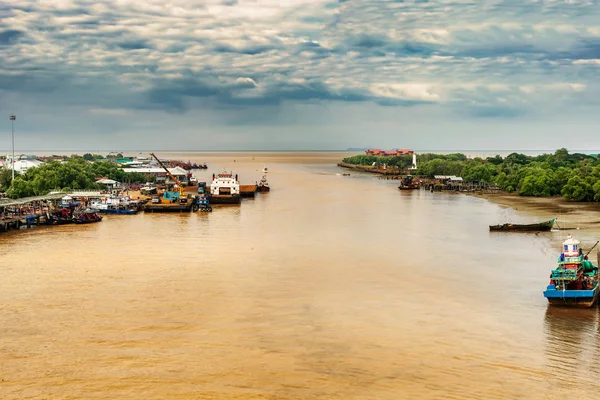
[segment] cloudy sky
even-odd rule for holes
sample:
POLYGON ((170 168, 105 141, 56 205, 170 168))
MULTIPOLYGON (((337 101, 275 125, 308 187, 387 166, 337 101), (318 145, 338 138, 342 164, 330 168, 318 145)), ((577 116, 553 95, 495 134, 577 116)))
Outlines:
POLYGON ((10 148, 10 113, 16 113, 17 149, 124 149, 344 149, 348 147, 405 147, 419 149, 551 149, 564 146, 574 149, 600 149, 600 0, 149 0, 1 0, 0 5, 0 117, 0 149, 10 148))

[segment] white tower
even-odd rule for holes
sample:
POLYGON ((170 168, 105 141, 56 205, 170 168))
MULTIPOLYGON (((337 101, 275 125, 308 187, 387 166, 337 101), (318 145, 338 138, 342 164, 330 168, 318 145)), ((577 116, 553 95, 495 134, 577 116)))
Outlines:
POLYGON ((413 154, 413 158, 412 165, 410 169, 412 170, 416 170, 417 168, 416 154, 414 152, 413 154))

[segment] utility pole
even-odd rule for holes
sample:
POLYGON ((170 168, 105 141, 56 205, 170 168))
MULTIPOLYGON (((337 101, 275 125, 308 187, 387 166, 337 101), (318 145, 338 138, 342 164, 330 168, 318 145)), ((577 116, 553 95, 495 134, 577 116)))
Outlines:
POLYGON ((13 152, 12 166, 13 174, 12 179, 14 182, 15 178, 15 119, 17 119, 17 118, 14 113, 8 118, 10 119, 10 123, 12 126, 12 132, 13 152))
POLYGON ((15 170, 15 155, 14 136, 14 122, 16 119, 16 117, 13 113, 9 118, 11 122, 12 128, 12 180, 14 180, 15 170))

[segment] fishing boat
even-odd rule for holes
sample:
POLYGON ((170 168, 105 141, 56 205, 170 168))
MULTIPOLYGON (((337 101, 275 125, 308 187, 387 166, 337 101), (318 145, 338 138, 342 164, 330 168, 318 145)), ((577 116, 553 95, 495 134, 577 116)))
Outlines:
POLYGON ((269 192, 270 190, 270 188, 266 178, 266 175, 263 175, 261 181, 257 184, 256 189, 257 192, 269 192))
POLYGON ((210 186, 210 191, 209 200, 211 204, 240 204, 241 200, 240 190, 240 186, 237 175, 233 176, 232 173, 223 172, 217 175, 213 175, 213 179, 210 186))
POLYGON ((554 225, 556 218, 554 218, 545 222, 530 224, 513 224, 507 223, 499 225, 490 225, 489 228, 490 231, 522 231, 533 232, 550 231, 554 225))
POLYGON ((550 282, 543 294, 550 304, 553 305, 588 308, 593 306, 597 302, 599 290, 598 283, 598 267, 588 260, 587 253, 585 256, 580 246, 580 241, 569 235, 567 239, 563 242, 563 250, 558 259, 558 267, 551 271, 550 282))
POLYGON ((94 211, 90 209, 76 213, 76 214, 73 218, 73 223, 78 224, 85 224, 99 222, 102 220, 102 216, 100 216, 94 211))
POLYGON ((268 168, 266 167, 263 168, 263 173, 268 173, 268 168))
POLYGON ((412 190, 419 189, 420 185, 419 183, 414 181, 412 176, 410 175, 407 176, 401 180, 401 183, 399 187, 398 185, 398 189, 403 190, 412 190))

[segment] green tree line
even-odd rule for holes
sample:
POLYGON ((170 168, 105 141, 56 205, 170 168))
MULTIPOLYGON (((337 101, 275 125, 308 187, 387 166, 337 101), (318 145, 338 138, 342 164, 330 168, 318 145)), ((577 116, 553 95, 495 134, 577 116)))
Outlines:
POLYGON ((96 184, 96 179, 104 177, 126 183, 143 183, 149 179, 140 173, 126 173, 117 165, 113 162, 107 161, 98 161, 91 163, 80 157, 72 157, 65 162, 49 161, 37 167, 28 169, 24 174, 16 175, 15 179, 11 181, 11 169, 3 169, 0 173, 0 182, 3 191, 6 191, 8 197, 15 198, 43 195, 53 190, 101 189, 103 186, 96 184))
MULTIPOLYGON (((517 153, 513 153, 505 157, 497 155, 493 157, 470 159, 463 154, 451 154, 443 155, 427 153, 418 155, 418 169, 413 174, 430 177, 437 175, 456 175, 469 182, 480 182, 490 185, 495 185, 507 192, 515 192, 524 196, 552 196, 561 195, 568 200, 581 201, 600 201, 600 163, 598 157, 579 153, 569 153, 567 149, 562 148, 553 153, 533 156, 517 153)), ((360 155, 343 159, 345 163, 357 165, 387 164, 392 167, 406 168, 412 164, 412 156, 394 157, 376 157, 360 155)))

